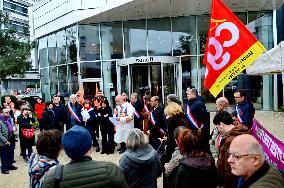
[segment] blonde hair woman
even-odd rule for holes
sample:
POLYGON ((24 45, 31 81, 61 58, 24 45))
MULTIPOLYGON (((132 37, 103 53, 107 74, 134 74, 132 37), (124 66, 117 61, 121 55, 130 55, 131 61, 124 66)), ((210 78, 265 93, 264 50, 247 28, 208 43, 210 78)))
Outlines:
POLYGON ((164 110, 165 115, 169 117, 167 120, 168 122, 168 129, 166 145, 167 145, 166 150, 166 162, 169 162, 176 147, 177 147, 174 137, 174 131, 177 127, 182 126, 186 127, 187 129, 189 126, 189 124, 184 114, 183 115, 182 107, 176 103, 174 102, 170 102, 166 107, 164 110))

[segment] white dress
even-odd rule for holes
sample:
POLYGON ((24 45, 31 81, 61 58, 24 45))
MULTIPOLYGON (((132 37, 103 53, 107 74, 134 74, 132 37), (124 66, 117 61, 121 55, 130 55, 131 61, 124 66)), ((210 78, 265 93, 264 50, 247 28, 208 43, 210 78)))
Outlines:
POLYGON ((117 144, 118 143, 126 142, 128 135, 129 131, 134 128, 134 108, 130 103, 124 102, 121 106, 117 106, 118 116, 114 115, 114 117, 119 117, 120 119, 119 123, 116 127, 116 132, 114 136, 114 140, 117 144), (126 118, 129 117, 133 120, 126 122, 126 118))

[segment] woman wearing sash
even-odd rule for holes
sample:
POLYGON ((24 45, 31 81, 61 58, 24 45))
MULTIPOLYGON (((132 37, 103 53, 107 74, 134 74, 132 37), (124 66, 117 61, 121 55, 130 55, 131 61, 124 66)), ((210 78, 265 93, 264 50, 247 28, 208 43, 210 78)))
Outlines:
POLYGON ((68 130, 75 125, 84 125, 83 120, 81 113, 82 105, 80 105, 77 101, 77 96, 74 94, 73 93, 70 97, 70 101, 68 103, 65 108, 65 122, 66 130, 68 130))

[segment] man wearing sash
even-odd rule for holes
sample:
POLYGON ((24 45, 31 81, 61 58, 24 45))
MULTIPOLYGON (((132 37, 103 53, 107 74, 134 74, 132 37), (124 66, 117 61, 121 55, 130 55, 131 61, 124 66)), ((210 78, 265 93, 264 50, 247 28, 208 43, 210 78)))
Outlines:
POLYGON ((136 93, 132 93, 130 99, 131 103, 135 110, 134 113, 134 128, 139 128, 137 129, 143 130, 142 123, 143 118, 141 114, 142 109, 143 111, 143 106, 141 102, 138 99, 138 94, 136 93))
POLYGON ((160 139, 158 138, 164 138, 162 137, 166 136, 167 128, 165 116, 163 107, 159 106, 159 97, 157 96, 153 96, 150 102, 152 109, 149 116, 150 119, 149 124, 149 130, 148 132, 150 133, 149 140, 149 144, 151 144, 154 149, 157 150, 159 147, 161 143, 160 139))
POLYGON ((200 135, 204 146, 204 150, 209 152, 210 127, 210 116, 206 109, 206 107, 203 102, 199 99, 197 97, 199 92, 195 89, 189 89, 188 91, 187 89, 187 94, 188 100, 186 105, 184 106, 186 107, 185 112, 187 119, 189 122, 190 126, 189 128, 193 131, 200 135))
POLYGON ((115 109, 114 110, 114 116, 119 123, 116 127, 116 132, 114 136, 114 140, 116 143, 121 145, 120 151, 119 153, 121 154, 126 151, 126 143, 128 134, 130 130, 134 128, 134 108, 130 103, 126 102, 123 96, 119 95, 117 95, 115 99, 117 105, 115 109))
POLYGON ((74 126, 75 125, 83 125, 83 119, 81 113, 82 105, 80 105, 77 101, 77 96, 73 94, 70 97, 70 101, 68 103, 65 108, 65 122, 66 130, 68 130, 74 126))
POLYGON ((240 123, 246 126, 250 129, 252 127, 253 123, 253 121, 255 110, 251 102, 250 102, 246 99, 246 95, 244 91, 242 90, 237 90, 234 94, 234 99, 235 97, 236 104, 234 107, 235 111, 236 110, 239 123, 240 123))

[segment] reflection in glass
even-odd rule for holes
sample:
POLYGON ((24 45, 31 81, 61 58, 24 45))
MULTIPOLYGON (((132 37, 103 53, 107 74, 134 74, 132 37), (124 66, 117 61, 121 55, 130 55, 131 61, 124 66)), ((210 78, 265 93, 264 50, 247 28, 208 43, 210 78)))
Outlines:
POLYGON ((47 48, 47 37, 46 37, 39 39, 38 48, 39 54, 38 61, 39 59, 39 64, 40 68, 43 68, 48 66, 47 48))
POLYGON ((59 81, 59 90, 64 97, 66 95, 68 91, 67 76, 67 66, 65 65, 61 65, 63 66, 59 66, 58 69, 58 74, 60 79, 58 79, 59 81))
POLYGON ((73 26, 70 28, 66 29, 66 33, 67 47, 67 62, 69 63, 73 62, 77 62, 77 45, 76 47, 77 26, 73 26))
POLYGON ((204 54, 205 52, 206 41, 208 33, 210 17, 210 15, 200 15, 198 16, 197 17, 197 32, 198 34, 197 39, 198 39, 197 43, 199 51, 198 54, 204 54))
POLYGON ((151 91, 151 95, 154 96, 159 96, 159 97, 162 101, 162 83, 161 68, 161 64, 159 63, 151 63, 150 68, 150 77, 151 91))
POLYGON ((118 22, 114 23, 102 23, 100 28, 101 30, 101 36, 102 46, 102 59, 108 60, 111 59, 119 59, 123 58, 123 47, 122 28, 122 22, 118 22))
POLYGON ((108 99, 110 103, 110 105, 112 108, 115 103, 114 97, 117 95, 117 77, 116 66, 116 62, 114 61, 104 61, 106 62, 102 62, 103 76, 104 90, 103 88, 104 94, 108 99))
POLYGON ((177 94, 175 89, 177 85, 176 79, 176 75, 175 64, 163 64, 163 78, 164 95, 166 100, 166 96, 170 94, 177 94))
POLYGON ((66 62, 66 43, 65 30, 61 30, 63 31, 60 31, 56 33, 57 45, 57 60, 58 64, 65 64, 66 62))
POLYGON ((129 94, 129 83, 128 70, 128 66, 120 66, 120 77, 121 81, 120 79, 121 87, 121 92, 127 92, 125 93, 129 94))
POLYGON ((171 35, 171 26, 170 19, 168 18, 164 18, 162 19, 151 19, 147 21, 148 37, 148 55, 167 56, 171 56, 171 48, 172 44, 171 35))
POLYGON ((87 61, 100 60, 100 51, 99 32, 99 26, 97 25, 79 25, 79 39, 80 45, 79 43, 80 49, 79 48, 80 53, 80 57, 81 61, 87 61))
POLYGON ((78 82, 78 67, 76 63, 72 64, 69 64, 68 67, 68 86, 69 84, 68 93, 71 94, 69 95, 74 94, 78 91, 79 87, 78 82))
POLYGON ((101 78, 101 62, 99 61, 95 61, 97 62, 85 62, 81 63, 82 78, 101 78))
POLYGON ((48 57, 49 65, 52 66, 57 64, 56 53, 56 35, 54 34, 50 35, 48 37, 48 57))
POLYGON ((172 18, 172 27, 173 47, 173 54, 174 56, 183 55, 196 55, 196 18, 195 16, 191 16, 189 17, 184 17, 172 18))
POLYGON ((134 92, 139 93, 139 88, 142 88, 149 87, 149 76, 148 72, 149 72, 148 64, 134 64, 132 65, 131 66, 131 75, 132 79, 131 84, 132 89, 131 87, 132 93, 134 92))
POLYGON ((146 20, 138 20, 136 21, 127 21, 123 23, 123 27, 124 40, 125 56, 126 58, 131 57, 146 56, 147 54, 147 39, 146 24, 146 20))
POLYGON ((49 72, 48 68, 43 68, 45 69, 40 69, 40 75, 41 87, 41 91, 43 95, 43 99, 46 101, 48 101, 52 98, 49 97, 51 96, 50 93, 50 85, 49 72))
POLYGON ((50 91, 51 95, 55 95, 58 91, 58 80, 57 71, 57 67, 50 67, 50 89, 51 87, 50 91))

